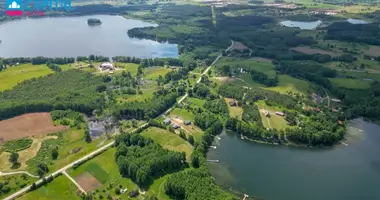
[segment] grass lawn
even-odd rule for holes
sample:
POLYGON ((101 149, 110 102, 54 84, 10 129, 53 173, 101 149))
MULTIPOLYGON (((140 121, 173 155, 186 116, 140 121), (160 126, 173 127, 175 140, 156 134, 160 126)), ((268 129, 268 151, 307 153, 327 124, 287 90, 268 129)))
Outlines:
POLYGON ((171 174, 166 174, 168 175, 163 176, 158 179, 154 180, 153 184, 149 187, 148 194, 151 195, 155 194, 158 199, 161 200, 172 199, 165 193, 164 186, 167 180, 170 175, 171 174))
POLYGON ((337 78, 331 78, 329 79, 335 86, 340 87, 354 89, 367 89, 371 87, 371 81, 366 81, 359 79, 355 79, 337 78))
POLYGON ((151 138, 161 145, 163 147, 170 150, 181 152, 185 152, 186 153, 187 161, 191 160, 189 159, 193 149, 192 145, 183 139, 178 135, 168 131, 167 130, 155 127, 150 127, 142 132, 141 135, 147 137, 151 138))
POLYGON ((117 63, 119 62, 115 63, 115 66, 118 68, 126 69, 123 71, 129 72, 134 76, 138 75, 137 74, 138 68, 138 64, 132 63, 117 63))
POLYGON ((264 127, 269 128, 280 130, 283 129, 290 127, 284 117, 279 116, 274 113, 277 111, 281 111, 283 110, 278 107, 273 107, 266 105, 267 104, 263 101, 259 101, 255 103, 258 107, 259 108, 262 121, 264 127), (266 117, 264 112, 262 111, 265 110, 266 110, 271 113, 269 118, 266 117))
POLYGON ((94 196, 98 198, 100 194, 105 198, 109 193, 114 199, 117 196, 114 191, 114 187, 119 187, 121 184, 123 189, 127 188, 129 190, 121 196, 121 199, 127 199, 128 194, 131 190, 138 189, 138 186, 130 179, 121 177, 117 164, 115 161, 115 156, 116 148, 111 148, 87 162, 83 164, 74 170, 71 169, 69 173, 74 178, 75 178, 86 172, 95 174, 91 174, 98 179, 103 185, 97 189, 94 196), (103 179, 103 182, 100 180, 103 179))
POLYGON ((231 71, 238 68, 242 68, 246 70, 252 69, 266 74, 272 79, 275 75, 274 65, 269 61, 254 59, 247 59, 228 57, 223 57, 217 62, 216 67, 218 69, 225 65, 229 65, 231 67, 231 71))
POLYGON ((237 106, 230 106, 229 102, 233 99, 225 98, 224 97, 226 104, 227 102, 229 112, 229 116, 233 118, 234 117, 238 117, 236 118, 240 119, 242 118, 243 110, 241 107, 237 106))
POLYGON ((175 108, 170 114, 171 117, 179 116, 184 120, 191 120, 193 123, 195 116, 192 112, 185 110, 187 109, 175 108))
POLYGON ((8 187, 9 189, 9 191, 4 193, 5 192, 0 192, 0 198, 3 198, 14 193, 15 192, 26 186, 31 184, 36 181, 38 180, 34 178, 32 178, 26 175, 16 174, 17 175, 7 176, 0 176, 0 183, 7 183, 6 186, 2 186, 4 187, 8 187))
POLYGON ((62 175, 53 180, 53 181, 41 187, 36 190, 29 192, 18 199, 23 200, 55 200, 79 200, 81 199, 76 193, 78 189, 77 188, 68 178, 62 175))
POLYGON ((46 65, 33 65, 30 63, 26 63, 28 64, 22 64, 18 66, 10 67, 0 72, 0 78, 1 82, 0 87, 0 92, 6 90, 12 89, 14 87, 19 83, 29 79, 40 77, 50 74, 54 73, 53 71, 49 69, 46 65))
POLYGON ((148 69, 147 67, 144 73, 144 79, 153 80, 157 80, 160 75, 164 78, 166 74, 172 70, 171 68, 159 67, 149 67, 148 69))
POLYGON ((194 105, 199 107, 203 107, 204 103, 205 105, 205 100, 196 98, 189 97, 188 96, 187 101, 191 103, 190 105, 194 105))
POLYGON ((291 92, 296 93, 307 94, 309 89, 309 83, 303 80, 297 79, 287 75, 279 75, 278 78, 279 79, 278 86, 274 87, 267 88, 263 88, 266 89, 282 93, 286 93, 291 92))

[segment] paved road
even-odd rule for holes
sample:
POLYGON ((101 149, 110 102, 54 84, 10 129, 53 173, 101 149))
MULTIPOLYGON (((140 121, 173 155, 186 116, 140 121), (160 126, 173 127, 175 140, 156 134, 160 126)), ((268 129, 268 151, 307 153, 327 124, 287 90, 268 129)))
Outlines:
POLYGON ((25 174, 31 177, 35 178, 39 178, 39 177, 32 174, 26 171, 17 171, 13 172, 0 172, 0 176, 5 176, 17 174, 25 174))
MULTIPOLYGON (((92 152, 81 158, 71 163, 51 174, 53 177, 61 173, 62 173, 68 169, 72 168, 73 165, 80 162, 85 161, 94 156, 106 150, 111 147, 114 143, 114 141, 113 141, 109 143, 92 152)), ((4 200, 11 200, 27 192, 31 187, 31 185, 30 185, 5 198, 4 200)), ((205 75, 210 69, 223 55, 224 54, 220 54, 212 63, 202 74, 205 75)), ((181 103, 182 101, 188 97, 188 96, 187 92, 181 99, 179 99, 178 103, 181 103)), ((140 128, 144 128, 149 125, 147 124, 149 123, 145 123, 138 128, 133 130, 132 132, 134 132, 138 129, 140 128)), ((226 52, 232 48, 235 42, 231 40, 231 45, 224 51, 226 52)), ((165 114, 169 112, 173 109, 174 109, 174 106, 173 106, 163 113, 165 114)), ((38 184, 42 183, 42 179, 39 180, 35 182, 38 186, 38 184)), ((198 83, 200 82, 202 77, 200 77, 197 82, 198 83)))

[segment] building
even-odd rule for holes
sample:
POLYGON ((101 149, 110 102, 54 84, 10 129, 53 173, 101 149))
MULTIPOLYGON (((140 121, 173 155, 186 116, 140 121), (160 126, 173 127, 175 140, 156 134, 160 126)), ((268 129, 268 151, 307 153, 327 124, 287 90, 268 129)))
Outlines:
POLYGON ((103 71, 115 70, 115 68, 112 63, 106 62, 107 63, 102 63, 99 67, 100 70, 103 71))
POLYGON ((265 111, 265 115, 266 117, 270 117, 270 113, 266 110, 265 111))
POLYGON ((177 124, 173 124, 172 128, 177 129, 181 127, 177 124))
POLYGON ((331 99, 331 101, 339 103, 342 101, 338 99, 331 99))
POLYGON ((190 125, 191 123, 191 121, 189 120, 187 120, 183 123, 186 125, 190 125))
POLYGON ((236 100, 232 100, 229 102, 230 106, 236 106, 237 104, 236 100))
POLYGON ((167 117, 164 121, 164 124, 169 125, 171 122, 172 121, 168 118, 167 117))
POLYGON ((284 116, 286 115, 282 112, 276 111, 275 113, 277 114, 275 115, 284 116))

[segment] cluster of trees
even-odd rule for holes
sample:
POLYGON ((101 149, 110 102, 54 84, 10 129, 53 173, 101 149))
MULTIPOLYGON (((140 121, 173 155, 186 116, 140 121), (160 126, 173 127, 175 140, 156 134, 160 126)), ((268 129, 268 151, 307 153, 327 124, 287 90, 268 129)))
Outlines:
POLYGON ((2 61, 4 65, 14 65, 18 63, 20 64, 23 63, 31 63, 34 65, 44 64, 48 63, 61 64, 68 64, 73 63, 75 62, 75 58, 71 57, 64 57, 50 58, 44 57, 38 56, 40 57, 32 57, 34 58, 26 57, 7 58, 4 58, 2 61))
POLYGON ((247 89, 233 85, 229 84, 225 84, 225 85, 220 86, 218 92, 220 95, 224 97, 233 98, 238 100, 242 100, 244 95, 247 91, 247 89))
POLYGON ((205 130, 215 123, 219 121, 219 120, 218 116, 210 112, 206 111, 196 114, 196 115, 194 119, 194 123, 199 127, 205 130))
POLYGON ((211 91, 205 84, 201 83, 196 83, 193 88, 188 91, 190 97, 199 97, 197 98, 212 100, 217 98, 217 96, 211 93, 211 91))
POLYGON ((55 110, 51 112, 51 114, 53 121, 58 121, 60 124, 68 126, 73 127, 75 126, 80 128, 81 123, 84 123, 85 121, 83 115, 78 112, 77 112, 70 109, 66 110, 55 110))
POLYGON ((71 109, 80 112, 90 114, 92 111, 100 106, 98 103, 100 97, 96 90, 96 86, 103 84, 103 80, 101 76, 95 76, 79 70, 70 70, 64 72, 58 73, 35 79, 31 79, 24 82, 15 87, 11 90, 0 93, 0 119, 16 116, 24 113, 37 112, 45 112, 55 110, 62 110, 71 109))
POLYGON ((380 34, 378 30, 380 24, 376 23, 366 24, 352 24, 348 22, 336 22, 327 27, 327 32, 325 38, 325 39, 332 40, 337 40, 351 42, 355 42, 364 43, 372 45, 380 45, 380 34))
POLYGON ((186 156, 184 152, 176 152, 167 150, 163 148, 159 145, 155 143, 150 139, 144 138, 140 134, 136 133, 134 134, 123 134, 118 136, 116 144, 117 149, 115 157, 121 174, 124 176, 129 177, 133 180, 140 185, 146 185, 152 182, 153 177, 161 175, 163 171, 168 172, 179 169, 184 167, 183 163, 186 159, 186 156))
POLYGON ((259 109, 258 109, 257 105, 253 104, 254 105, 244 105, 243 107, 242 120, 248 122, 253 122, 257 123, 260 127, 264 127, 263 126, 259 109))
POLYGON ((176 99, 178 96, 177 92, 172 92, 167 94, 161 95, 157 95, 152 99, 146 102, 138 101, 129 102, 122 105, 114 111, 114 115, 118 118, 133 119, 149 119, 154 118, 161 114, 167 109, 176 103, 176 99))
POLYGON ((224 116, 227 116, 228 114, 228 107, 225 101, 224 100, 219 98, 220 99, 217 99, 209 101, 206 102, 203 107, 207 110, 215 114, 220 114, 224 116))
POLYGON ((183 66, 183 63, 181 59, 175 58, 153 58, 143 59, 134 57, 124 56, 114 56, 116 57, 112 57, 112 60, 115 62, 128 63, 133 63, 138 64, 143 67, 162 66, 183 66))
POLYGON ((278 79, 276 75, 275 78, 269 78, 267 74, 262 73, 252 69, 251 71, 250 69, 250 73, 251 75, 253 80, 256 82, 260 83, 269 87, 273 87, 277 85, 278 81, 278 79))
POLYGON ((47 66, 52 70, 56 72, 61 72, 62 70, 57 64, 49 63, 47 63, 47 66))
POLYGON ((248 90, 246 94, 244 102, 245 101, 251 103, 253 103, 259 100, 265 100, 266 104, 270 106, 282 106, 289 109, 293 109, 297 108, 298 102, 292 97, 288 95, 281 94, 277 92, 269 91, 261 89, 251 88, 253 89, 248 90))

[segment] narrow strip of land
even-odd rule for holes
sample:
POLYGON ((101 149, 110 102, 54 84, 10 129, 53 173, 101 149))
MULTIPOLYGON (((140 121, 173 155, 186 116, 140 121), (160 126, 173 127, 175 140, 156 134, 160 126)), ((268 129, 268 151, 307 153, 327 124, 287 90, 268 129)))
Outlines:
POLYGON ((5 176, 17 174, 25 174, 31 177, 35 178, 39 178, 39 177, 32 174, 26 171, 17 171, 13 172, 0 172, 0 176, 5 176))
POLYGON ((69 174, 68 175, 66 171, 63 171, 62 174, 66 176, 69 180, 75 184, 76 186, 82 193, 87 194, 86 191, 73 179, 69 174))
MULTIPOLYGON (((77 160, 54 172, 50 175, 50 176, 54 177, 59 174, 62 173, 68 169, 72 168, 73 164, 84 162, 102 152, 113 146, 115 142, 113 141, 101 147, 96 150, 77 160)), ((11 200, 25 193, 31 189, 31 185, 28 186, 5 198, 4 200, 11 200)), ((205 75, 210 69, 223 55, 222 52, 212 63, 202 74, 205 75)), ((146 123, 133 130, 132 132, 134 132, 139 129, 147 127, 150 123, 146 123)), ((178 100, 178 103, 181 103, 188 96, 187 92, 182 98, 178 100)), ((164 114, 168 113, 175 108, 175 104, 173 106, 163 113, 164 114)), ((226 52, 230 50, 234 44, 234 41, 231 40, 232 45, 228 47, 225 51, 226 52)), ((37 181, 36 180, 35 184, 38 185, 42 183, 44 179, 41 179, 37 181)), ((197 82, 198 83, 200 82, 202 77, 200 77, 197 82)))

